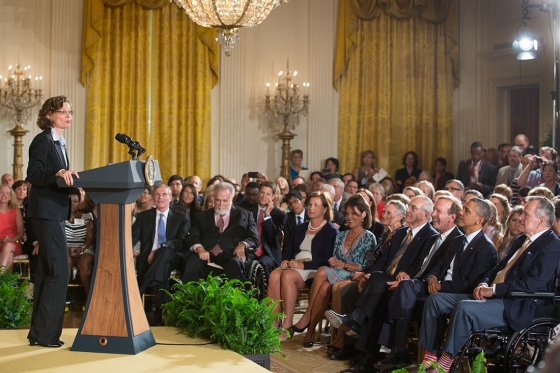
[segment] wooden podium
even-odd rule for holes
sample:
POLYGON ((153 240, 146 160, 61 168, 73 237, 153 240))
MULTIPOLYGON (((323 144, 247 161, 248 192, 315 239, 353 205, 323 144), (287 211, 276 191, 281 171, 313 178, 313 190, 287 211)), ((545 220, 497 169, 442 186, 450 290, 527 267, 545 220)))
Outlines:
MULTIPOLYGON (((78 173, 79 179, 74 178, 74 186, 83 188, 94 202, 98 203, 98 215, 96 249, 96 255, 91 286, 81 324, 71 350, 76 351, 127 354, 136 354, 156 345, 143 308, 137 282, 133 260, 131 227, 132 223, 131 208, 130 203, 135 202, 147 185, 144 161, 128 161, 78 173)), ((152 161, 151 175, 156 175, 154 185, 160 184, 158 161, 152 161)), ((59 179, 58 186, 67 186, 59 179)))

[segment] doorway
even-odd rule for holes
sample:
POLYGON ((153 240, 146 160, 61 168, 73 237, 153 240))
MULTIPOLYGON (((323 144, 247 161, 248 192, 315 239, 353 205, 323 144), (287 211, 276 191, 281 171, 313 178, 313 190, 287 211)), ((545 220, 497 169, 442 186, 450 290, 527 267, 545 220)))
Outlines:
POLYGON ((514 138, 519 134, 525 134, 529 139, 531 144, 538 148, 539 140, 539 87, 534 87, 528 88, 515 89, 510 91, 510 143, 514 145, 514 138))

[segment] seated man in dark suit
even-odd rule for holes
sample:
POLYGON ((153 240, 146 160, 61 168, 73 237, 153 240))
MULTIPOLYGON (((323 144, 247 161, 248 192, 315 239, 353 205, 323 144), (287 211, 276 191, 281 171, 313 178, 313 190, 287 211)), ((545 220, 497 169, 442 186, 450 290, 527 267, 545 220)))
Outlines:
POLYGON ((303 198, 300 192, 296 190, 294 190, 285 195, 285 199, 291 211, 287 214, 287 218, 284 231, 284 236, 283 249, 288 246, 292 239, 296 226, 305 222, 309 220, 305 206, 303 202, 303 198))
MULTIPOLYGON (((371 370, 374 363, 378 360, 376 354, 380 350, 374 351, 376 342, 369 338, 371 333, 375 334, 379 332, 371 329, 376 325, 373 320, 378 316, 376 312, 378 306, 388 294, 391 282, 413 278, 420 268, 422 262, 419 257, 426 242, 432 237, 438 235, 437 231, 429 224, 433 210, 433 203, 427 196, 417 196, 411 200, 406 211, 405 220, 408 226, 396 230, 393 234, 390 247, 374 265, 360 283, 362 290, 353 312, 347 315, 340 315, 332 311, 328 311, 324 314, 334 327, 340 327, 344 324, 342 331, 350 329, 355 333, 359 335, 355 348, 366 353, 356 368, 358 372, 371 370)), ((345 294, 342 299, 343 304, 348 301, 345 294)))
POLYGON ((187 257, 182 277, 183 283, 204 279, 211 273, 216 276, 223 274, 229 279, 242 279, 246 248, 251 247, 255 248, 259 246, 258 234, 253 215, 248 211, 231 204, 235 191, 232 184, 225 182, 216 183, 213 191, 214 201, 214 207, 203 211, 196 215, 191 232, 185 246, 190 252, 187 257))
POLYGON ((472 142, 470 150, 471 158, 460 162, 458 168, 457 177, 466 187, 480 191, 483 195, 485 197, 492 193, 495 185, 498 171, 497 167, 489 163, 484 160, 484 152, 483 145, 477 141, 473 143, 472 142))
MULTIPOLYGON (((414 308, 418 301, 424 301, 431 293, 443 293, 470 294, 483 278, 486 272, 495 266, 497 262, 497 254, 494 246, 482 229, 490 217, 491 213, 488 201, 476 198, 469 200, 462 211, 460 202, 453 198, 456 209, 457 225, 466 233, 457 236, 449 243, 446 254, 435 265, 432 269, 418 278, 407 281, 401 281, 397 289, 389 301, 388 316, 393 322, 394 343, 391 348, 391 352, 386 359, 377 363, 375 367, 381 370, 392 368, 408 367, 412 363, 406 350, 406 342, 414 308)), ((445 201, 452 201, 451 197, 442 196, 437 202, 436 206, 445 201)))
POLYGON ((471 295, 464 294, 436 293, 430 295, 425 305, 418 345, 426 350, 423 361, 423 366, 428 367, 431 361, 436 361, 444 371, 449 371, 453 359, 469 338, 472 331, 476 332, 493 327, 508 326, 515 331, 519 331, 531 325, 536 309, 544 304, 544 300, 528 298, 518 298, 510 296, 509 292, 546 292, 560 260, 560 241, 550 228, 554 222, 554 204, 544 197, 530 197, 519 219, 520 229, 524 234, 516 238, 507 256, 485 274, 484 278, 471 295), (451 316, 445 342, 442 347, 443 353, 438 359, 437 355, 440 349, 446 327, 442 321, 451 316))
MULTIPOLYGON (((333 218, 332 222, 335 227, 340 230, 345 230, 339 228, 344 227, 345 223, 345 216, 339 211, 333 209, 333 218)), ((335 189, 332 185, 328 184, 324 184, 320 187, 320 191, 329 194, 331 198, 331 200, 334 200, 335 196, 335 189)))
POLYGON ((258 205, 258 194, 260 186, 258 182, 249 182, 246 187, 244 197, 239 203, 236 203, 236 205, 246 210, 248 210, 258 205))
POLYGON ((136 260, 137 277, 141 295, 150 287, 154 286, 156 290, 156 309, 153 320, 153 325, 161 325, 162 321, 161 305, 167 301, 167 294, 159 289, 169 290, 169 277, 172 271, 181 264, 183 257, 183 240, 187 237, 190 227, 190 219, 186 209, 179 206, 171 205, 172 193, 168 186, 161 184, 153 189, 152 196, 156 208, 144 211, 139 214, 132 228, 132 242, 133 246, 140 240, 140 252, 136 260))
POLYGON ((267 276, 276 268, 280 265, 282 255, 279 240, 282 231, 286 223, 286 214, 278 208, 274 206, 274 200, 279 195, 277 186, 272 181, 265 181, 260 185, 258 197, 258 204, 250 209, 257 224, 258 239, 260 243, 255 252, 255 256, 258 261, 264 268, 267 276))

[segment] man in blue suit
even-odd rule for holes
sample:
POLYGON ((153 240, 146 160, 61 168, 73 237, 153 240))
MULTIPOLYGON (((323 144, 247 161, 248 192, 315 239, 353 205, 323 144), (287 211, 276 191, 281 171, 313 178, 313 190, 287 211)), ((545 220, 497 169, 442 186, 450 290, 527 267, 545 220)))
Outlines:
MULTIPOLYGON (((483 278, 487 271, 494 267, 497 262, 497 255, 495 247, 486 235, 482 229, 490 217, 491 211, 488 201, 477 198, 473 198, 466 203, 464 207, 457 215, 457 224, 465 234, 454 238, 449 244, 446 255, 429 271, 419 278, 401 282, 389 302, 389 319, 393 320, 394 344, 391 348, 391 352, 387 358, 377 363, 375 367, 382 370, 391 368, 395 369, 409 366, 411 362, 406 349, 406 342, 414 308, 418 301, 424 301, 430 294, 441 293, 470 294, 483 278)), ((445 201, 445 197, 441 197, 436 204, 445 201)))
MULTIPOLYGON (((374 315, 379 305, 387 295, 390 287, 388 283, 413 278, 420 268, 421 262, 419 256, 426 241, 438 233, 429 223, 433 209, 433 202, 427 196, 417 196, 411 200, 406 211, 405 221, 409 225, 395 231, 389 248, 380 259, 376 261, 370 271, 362 280, 359 286, 362 290, 353 312, 348 315, 340 315, 332 311, 328 311, 324 314, 334 327, 339 327, 343 324, 355 333, 359 335, 355 348, 366 353, 355 369, 357 371, 368 371, 376 361, 374 356, 368 355, 372 350, 376 341, 370 340, 369 335, 377 332, 372 330, 375 325, 374 315)), ((343 296, 342 302, 345 302, 346 296, 343 296)))
POLYGON ((547 290, 547 286, 554 274, 560 259, 560 241, 550 228, 554 221, 554 205, 545 197, 530 197, 520 218, 521 230, 525 233, 515 240, 507 256, 496 266, 487 272, 480 284, 474 290, 473 295, 442 293, 431 294, 426 302, 421 327, 419 346, 426 350, 423 365, 427 367, 430 361, 436 361, 446 372, 450 369, 453 359, 469 338, 472 331, 479 331, 492 327, 508 326, 517 332, 531 325, 535 310, 545 301, 528 298, 518 298, 509 296, 509 292, 541 292, 547 290), (443 352, 439 359, 437 357, 443 334, 438 328, 440 318, 451 316, 447 336, 442 348, 443 352))

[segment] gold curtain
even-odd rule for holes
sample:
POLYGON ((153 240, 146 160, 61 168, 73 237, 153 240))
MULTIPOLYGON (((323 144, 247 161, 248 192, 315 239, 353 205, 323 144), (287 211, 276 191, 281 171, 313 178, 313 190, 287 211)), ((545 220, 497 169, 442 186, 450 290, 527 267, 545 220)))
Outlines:
POLYGON ((412 149, 420 155, 420 167, 431 172, 436 158, 442 156, 450 160, 452 155, 453 91, 459 85, 458 33, 455 0, 339 0, 339 6, 334 78, 334 84, 340 94, 339 129, 339 158, 342 170, 346 172, 361 164, 360 153, 370 148, 376 152, 376 166, 384 168, 393 176, 396 169, 400 168, 403 154, 412 149))
POLYGON ((164 181, 172 174, 177 173, 184 176, 196 174, 205 179, 210 177, 211 88, 217 81, 219 49, 215 40, 215 31, 199 27, 191 21, 183 10, 165 0, 86 0, 83 38, 82 79, 83 83, 89 72, 86 129, 86 169, 130 159, 126 146, 114 140, 115 133, 124 133, 141 143, 147 152, 159 160, 160 170, 164 181))

